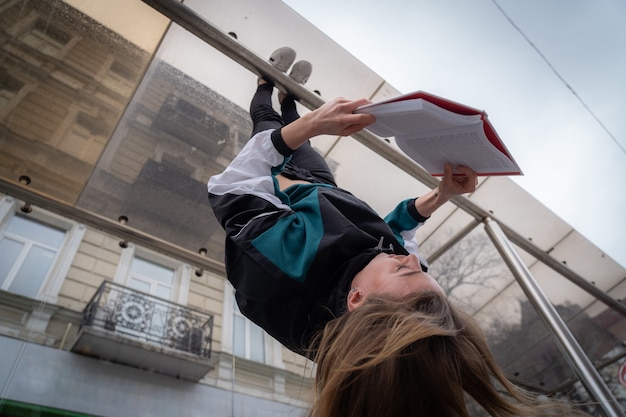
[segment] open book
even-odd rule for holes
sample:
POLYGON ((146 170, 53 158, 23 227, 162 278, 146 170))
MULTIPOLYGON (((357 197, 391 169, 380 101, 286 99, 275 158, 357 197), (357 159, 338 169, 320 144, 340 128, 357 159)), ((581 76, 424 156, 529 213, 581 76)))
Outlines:
POLYGON ((420 165, 433 176, 443 176, 444 164, 450 164, 453 168, 459 165, 467 166, 476 171, 478 175, 523 175, 520 169, 489 121, 485 112, 424 92, 419 91, 379 102, 366 105, 358 108, 355 113, 370 113, 376 117, 376 122, 366 129, 382 137, 394 136, 397 144, 401 150, 420 165))

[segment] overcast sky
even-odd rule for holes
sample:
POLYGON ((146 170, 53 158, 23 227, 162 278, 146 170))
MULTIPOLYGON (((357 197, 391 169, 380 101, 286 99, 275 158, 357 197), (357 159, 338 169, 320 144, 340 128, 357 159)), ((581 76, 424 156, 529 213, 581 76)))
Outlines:
POLYGON ((486 110, 494 126, 525 173, 524 177, 511 177, 519 184, 622 265, 626 265, 626 3, 621 0, 600 0, 596 1, 512 0, 385 0, 338 1, 324 0, 283 0, 287 4, 333 39, 401 92, 423 90, 486 110))

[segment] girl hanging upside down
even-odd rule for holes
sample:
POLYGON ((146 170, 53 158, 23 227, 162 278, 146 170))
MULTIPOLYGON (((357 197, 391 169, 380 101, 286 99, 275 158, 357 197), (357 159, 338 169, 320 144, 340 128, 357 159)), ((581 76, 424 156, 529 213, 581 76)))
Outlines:
MULTIPOLYGON (((322 134, 348 136, 375 122, 373 115, 352 113, 369 100, 335 99, 299 118, 294 95, 279 93, 281 115, 272 108, 273 82, 260 77, 249 111, 254 125, 252 138, 221 175, 212 176, 208 183, 209 199, 214 212, 226 233, 226 274, 236 291, 236 299, 241 312, 289 349, 315 360, 319 366, 316 377, 317 396, 310 415, 316 417, 469 416, 464 395, 470 395, 493 416, 572 415, 576 413, 561 403, 538 404, 534 397, 511 385, 495 362, 483 336, 472 318, 450 306, 439 283, 427 273, 427 263, 418 256, 414 232, 436 209, 455 196, 476 190, 476 173, 467 167, 456 167, 464 176, 453 176, 449 165, 437 188, 417 198, 402 201, 384 218, 350 192, 338 187, 326 162, 310 145, 309 139, 322 134)), ((269 60, 284 72, 291 67, 296 53, 289 48, 280 48, 269 60)), ((289 76, 304 84, 310 75, 311 65, 304 60, 294 64, 289 76)))

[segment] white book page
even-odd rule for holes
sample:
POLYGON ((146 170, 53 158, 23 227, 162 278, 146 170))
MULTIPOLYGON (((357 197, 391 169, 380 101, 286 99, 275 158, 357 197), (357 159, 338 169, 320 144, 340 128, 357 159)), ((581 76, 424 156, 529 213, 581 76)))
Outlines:
POLYGON ((357 109, 354 113, 368 113, 376 116, 376 122, 366 128, 372 132, 382 137, 394 136, 445 129, 457 126, 471 125, 481 120, 481 115, 461 115, 444 109, 421 99, 413 99, 377 105, 368 105, 357 109))
POLYGON ((396 142, 400 149, 432 175, 438 176, 443 174, 444 164, 449 164, 455 167, 461 165, 470 167, 479 174, 493 174, 518 172, 519 168, 513 161, 491 144, 484 133, 483 125, 480 121, 470 128, 466 126, 448 129, 434 133, 415 133, 411 135, 396 135, 396 142))

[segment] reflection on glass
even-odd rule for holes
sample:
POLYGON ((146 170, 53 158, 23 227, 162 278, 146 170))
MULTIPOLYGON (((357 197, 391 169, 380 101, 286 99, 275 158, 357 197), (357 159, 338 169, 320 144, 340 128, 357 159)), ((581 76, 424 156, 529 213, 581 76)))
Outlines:
MULTIPOLYGON (((483 304, 500 291, 502 287, 512 282, 509 270, 503 262, 486 234, 480 229, 475 229, 458 242, 431 265, 429 272, 439 283, 454 303, 468 312, 472 313, 482 308, 483 304)), ((448 236, 438 244, 443 244, 448 236)))
POLYGON ((114 220, 123 215, 129 219, 128 225, 194 252, 207 247, 209 257, 222 263, 224 255, 224 233, 213 215, 208 202, 206 184, 209 177, 222 171, 234 156, 248 140, 251 127, 248 112, 165 62, 156 59, 150 67, 107 147, 78 203, 82 207, 114 220))
MULTIPOLYGON (((141 49, 93 19, 60 0, 40 1, 22 1, 1 2, 0 26, 3 36, 0 55, 0 177, 16 182, 21 175, 28 175, 31 179, 30 188, 48 194, 72 204, 76 201, 100 156, 129 99, 138 83, 150 57, 150 52, 141 49)), ((138 19, 137 25, 145 25, 138 19)))
MULTIPOLYGON (((474 316, 482 327, 498 362, 513 380, 536 391, 549 393, 556 392, 565 395, 570 392, 577 378, 557 346, 549 329, 534 310, 533 306, 517 283, 483 230, 479 228, 474 230, 431 264, 429 271, 446 290, 452 302, 474 316)), ((626 336, 623 317, 606 307, 591 309, 589 305, 581 305, 562 297, 580 291, 558 274, 554 279, 562 280, 560 286, 567 289, 561 293, 555 308, 591 360, 598 365, 608 366, 620 358, 626 350, 620 343, 626 336)))
MULTIPOLYGON (((9 39, 1 45, 0 77, 0 177, 15 182, 21 175, 28 175, 32 180, 28 187, 114 220, 125 214, 130 220, 129 226, 196 253, 201 246, 207 248, 211 258, 221 262, 223 258, 223 234, 208 205, 206 183, 210 176, 221 171, 247 140, 251 128, 247 112, 188 75, 157 59, 145 74, 152 51, 146 51, 125 39, 128 34, 117 34, 101 24, 98 16, 90 17, 60 0, 43 2, 14 1, 4 4, 0 20, 0 29, 9 39)), ((102 13, 111 13, 102 7, 102 13)))
POLYGON ((38 17, 31 26, 29 31, 24 31, 22 35, 18 37, 19 41, 20 41, 34 49, 49 56, 56 57, 60 55, 64 48, 72 38, 70 34, 54 26, 49 26, 43 18, 38 17))
MULTIPOLYGON (((520 292, 517 303, 521 308, 521 319, 516 323, 495 320, 487 331, 490 341, 498 359, 511 374, 515 378, 539 391, 560 391, 569 389, 576 380, 572 370, 559 350, 545 324, 535 312, 530 303, 520 292)), ((566 322, 574 336, 591 360, 599 364, 613 355, 612 350, 619 345, 619 337, 606 327, 602 317, 591 318, 578 305, 556 305, 556 309, 561 317, 575 317, 566 322)), ((494 311, 490 309, 485 311, 485 315, 493 315, 494 311)), ((603 316, 610 315, 610 309, 603 316)))

